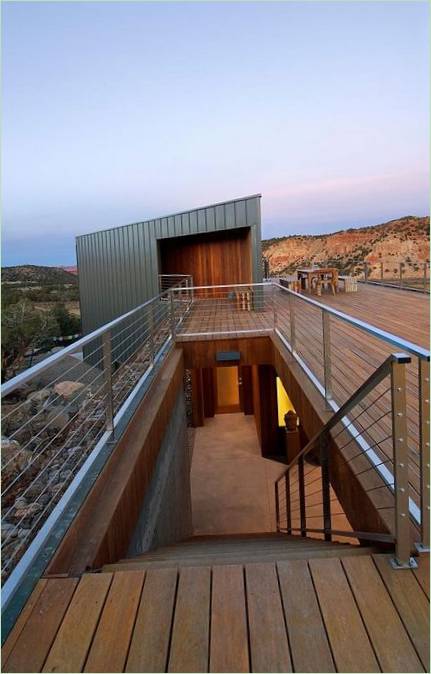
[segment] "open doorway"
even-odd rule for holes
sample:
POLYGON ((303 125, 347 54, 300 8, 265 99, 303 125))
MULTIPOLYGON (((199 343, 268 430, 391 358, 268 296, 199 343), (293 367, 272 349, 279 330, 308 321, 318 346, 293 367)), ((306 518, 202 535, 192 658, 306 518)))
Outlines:
POLYGON ((241 411, 240 398, 240 391, 239 370, 238 366, 223 366, 216 368, 214 380, 215 393, 214 397, 215 401, 215 414, 237 413, 241 411))

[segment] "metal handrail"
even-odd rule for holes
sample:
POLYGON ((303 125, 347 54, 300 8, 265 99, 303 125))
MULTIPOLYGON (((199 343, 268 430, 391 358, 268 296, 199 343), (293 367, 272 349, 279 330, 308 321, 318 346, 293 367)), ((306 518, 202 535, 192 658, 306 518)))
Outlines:
POLYGON ((370 324, 367 322, 344 313, 315 300, 287 288, 276 282, 272 282, 276 287, 306 303, 316 307, 324 312, 333 316, 365 332, 385 341, 390 344, 419 358, 428 361, 430 360, 430 351, 411 342, 370 324))
POLYGON ((311 439, 306 445, 287 466, 285 471, 274 483, 278 484, 298 461, 302 457, 306 455, 314 446, 321 435, 327 433, 349 413, 360 401, 365 396, 389 374, 391 363, 396 362, 401 364, 405 364, 411 362, 410 357, 405 354, 402 353, 398 354, 391 354, 353 394, 325 424, 311 439))
MULTIPOLYGON (((102 336, 115 327, 138 312, 156 302, 164 296, 168 295, 169 291, 166 290, 136 307, 96 329, 60 351, 52 355, 20 373, 1 385, 1 398, 7 396, 17 388, 31 379, 36 375, 40 374, 60 361, 67 355, 78 351, 95 339, 102 336)), ((180 286, 180 282, 169 290, 180 286)), ((189 286, 186 290, 190 290, 189 286)))
MULTIPOLYGON (((408 520, 408 455, 404 366, 412 361, 407 354, 399 353, 390 355, 352 395, 310 440, 288 465, 285 471, 274 483, 276 504, 277 529, 280 530, 280 513, 279 486, 284 480, 286 485, 286 529, 288 533, 299 532, 304 536, 309 533, 324 534, 326 540, 331 540, 333 535, 357 537, 386 542, 395 541, 394 568, 411 568, 417 565, 410 556, 410 532, 408 520), (394 470, 392 483, 384 483, 394 493, 395 525, 395 535, 369 532, 342 531, 332 526, 331 520, 330 489, 330 474, 329 470, 330 456, 329 445, 330 431, 341 421, 345 431, 351 434, 353 442, 357 438, 345 422, 349 413, 379 384, 389 375, 391 379, 391 401, 393 460, 394 470), (306 526, 306 498, 304 468, 304 458, 308 453, 320 447, 320 456, 321 476, 317 479, 321 480, 322 504, 324 528, 311 528, 306 526), (298 467, 298 496, 301 526, 292 526, 291 511, 290 473, 294 467, 298 467)), ((370 469, 376 468, 371 462, 370 469)))

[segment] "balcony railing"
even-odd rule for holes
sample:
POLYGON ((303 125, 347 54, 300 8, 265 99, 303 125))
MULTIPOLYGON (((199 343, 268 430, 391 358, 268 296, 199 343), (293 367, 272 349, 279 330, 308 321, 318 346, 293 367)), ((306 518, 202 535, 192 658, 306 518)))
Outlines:
POLYGON ((166 291, 107 324, 5 383, 2 387, 2 534, 2 576, 7 578, 18 562, 23 567, 35 554, 90 469, 102 448, 121 431, 121 423, 129 402, 151 376, 173 343, 175 332, 190 309, 192 296, 189 290, 190 277, 184 277, 174 286, 176 294, 166 291), (47 530, 35 540, 45 525, 47 530), (36 547, 30 551, 32 540, 36 547))
MULTIPOLYGON (((2 569, 4 578, 10 575, 3 591, 3 601, 7 600, 55 527, 63 520, 62 515, 78 493, 81 502, 102 468, 136 401, 140 400, 154 373, 175 340, 268 335, 280 340, 323 396, 329 409, 336 413, 355 391, 394 351, 407 353, 412 360, 407 366, 407 416, 409 475, 409 514, 422 528, 421 544, 429 546, 429 352, 414 344, 275 283, 193 287, 190 276, 185 278, 156 297, 102 327, 2 385, 3 438, 2 455, 3 479, 2 569)), ((385 426, 382 406, 392 408, 388 393, 383 391, 381 400, 354 422, 342 420, 386 484, 394 489, 392 446, 384 442, 385 426), (383 462, 372 446, 377 439, 380 443, 379 449, 389 459, 383 462)))

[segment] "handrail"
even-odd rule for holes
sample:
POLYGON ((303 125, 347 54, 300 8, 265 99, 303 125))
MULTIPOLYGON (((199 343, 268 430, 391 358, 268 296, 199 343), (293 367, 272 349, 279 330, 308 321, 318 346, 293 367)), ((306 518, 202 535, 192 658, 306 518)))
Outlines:
POLYGON ((285 471, 274 483, 278 484, 298 461, 299 459, 307 454, 322 434, 326 433, 344 418, 349 411, 358 404, 359 401, 366 395, 388 375, 390 371, 390 367, 393 362, 401 364, 406 364, 411 362, 410 357, 402 353, 397 354, 391 354, 350 397, 326 423, 311 439, 307 444, 287 466, 285 471))
MULTIPOLYGON (((329 542, 334 534, 395 543, 395 556, 391 562, 394 568, 413 568, 417 565, 410 555, 410 538, 408 480, 408 441, 406 411, 406 390, 405 365, 411 362, 411 358, 407 354, 399 353, 390 355, 333 415, 286 467, 285 472, 274 482, 276 510, 277 531, 299 532, 303 537, 312 532, 322 534, 329 542), (394 533, 381 535, 381 532, 370 532, 342 531, 332 525, 330 486, 330 431, 341 422, 342 428, 333 439, 343 432, 348 432, 351 438, 347 443, 343 438, 342 449, 355 442, 358 436, 352 433, 351 424, 357 419, 356 415, 351 421, 347 415, 388 376, 390 377, 390 409, 382 416, 391 415, 390 435, 386 439, 391 439, 393 455, 382 462, 392 461, 393 465, 392 483, 388 483, 384 478, 382 486, 390 489, 393 494, 394 524, 394 533), (321 500, 318 504, 309 503, 312 510, 311 518, 322 517, 324 527, 307 526, 307 499, 318 493, 321 500), (318 451, 320 459, 318 466, 308 471, 306 483, 304 457, 312 451, 318 451), (281 526, 279 485, 284 482, 285 487, 285 509, 286 523, 285 527, 281 526), (291 470, 297 466, 297 491, 292 502, 291 489, 291 470), (317 481, 321 483, 321 487, 308 493, 305 487, 317 481), (300 525, 292 525, 292 503, 294 507, 293 513, 299 513, 300 525), (319 476, 310 480, 310 475, 316 469, 319 476), (322 514, 316 515, 315 508, 321 506, 322 514)), ((362 451, 346 458, 347 464, 359 457, 368 455, 362 451)), ((379 466, 370 461, 370 467, 353 474, 360 475, 379 466)), ((369 405, 363 408, 359 416, 370 409, 369 405)), ((374 484, 368 491, 380 488, 374 484)))
POLYGON ((430 360, 430 351, 411 342, 370 324, 362 320, 335 309, 287 288, 279 283, 273 282, 274 285, 287 293, 296 297, 306 303, 315 306, 321 310, 338 318, 343 321, 393 345, 416 356, 421 359, 428 361, 430 360))
MULTIPOLYGON (((167 290, 153 297, 129 311, 96 329, 60 351, 45 359, 15 376, 6 382, 1 387, 1 398, 5 397, 17 388, 31 379, 36 375, 38 375, 58 362, 67 355, 78 351, 95 339, 102 336, 107 332, 146 307, 156 302, 161 298, 170 292, 167 290)), ((181 282, 178 283, 174 288, 178 287, 181 282)))

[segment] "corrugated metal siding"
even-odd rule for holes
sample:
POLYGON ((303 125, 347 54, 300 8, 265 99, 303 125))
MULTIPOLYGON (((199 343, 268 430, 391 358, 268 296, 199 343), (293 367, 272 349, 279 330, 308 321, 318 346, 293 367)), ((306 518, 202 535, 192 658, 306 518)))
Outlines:
POLYGON ((174 237, 246 227, 251 227, 253 281, 259 283, 262 279, 260 194, 246 197, 152 220, 100 231, 77 237, 76 244, 83 332, 87 333, 157 294, 159 266, 157 240, 174 237))

